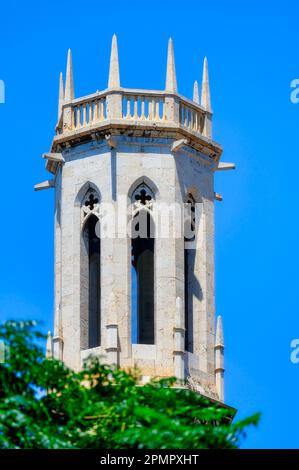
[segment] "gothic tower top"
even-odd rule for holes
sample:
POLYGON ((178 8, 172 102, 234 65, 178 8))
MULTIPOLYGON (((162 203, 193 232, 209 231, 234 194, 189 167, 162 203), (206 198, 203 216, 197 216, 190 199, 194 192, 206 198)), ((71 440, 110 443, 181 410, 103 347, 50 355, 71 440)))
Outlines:
MULTIPOLYGON (((90 140, 99 140, 111 135, 120 134, 143 136, 161 136, 166 135, 180 141, 180 145, 188 145, 203 152, 210 161, 212 166, 218 167, 219 160, 222 152, 221 146, 212 140, 212 116, 207 57, 204 60, 201 94, 199 98, 198 81, 194 81, 194 91, 192 100, 186 98, 178 93, 173 43, 169 38, 167 61, 165 91, 121 88, 120 71, 118 54, 117 39, 114 34, 112 41, 108 85, 108 89, 75 99, 72 59, 71 49, 68 53, 66 73, 64 89, 62 72, 60 76, 59 87, 58 121, 56 128, 56 135, 53 140, 51 154, 59 153, 63 148, 90 140)), ((47 169, 55 174, 59 162, 55 161, 52 156, 47 162, 47 169)))

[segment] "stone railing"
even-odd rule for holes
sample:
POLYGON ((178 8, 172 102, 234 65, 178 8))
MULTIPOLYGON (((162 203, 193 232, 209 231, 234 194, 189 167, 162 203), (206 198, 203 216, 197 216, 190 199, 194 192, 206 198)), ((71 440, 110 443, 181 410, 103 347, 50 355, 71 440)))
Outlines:
POLYGON ((117 119, 127 123, 157 125, 157 123, 179 127, 190 132, 202 135, 211 139, 211 113, 207 112, 203 107, 177 94, 160 91, 153 91, 122 89, 111 89, 81 98, 75 99, 63 105, 61 117, 57 126, 57 134, 63 134, 66 132, 74 132, 91 127, 109 120, 117 119))
POLYGON ((123 94, 122 101, 122 117, 127 120, 142 121, 146 121, 157 122, 166 120, 165 111, 165 96, 161 93, 156 92, 134 91, 127 91, 123 94))
POLYGON ((204 126, 206 114, 199 106, 181 98, 179 104, 179 120, 181 127, 197 133, 204 134, 204 126))
POLYGON ((97 97, 86 101, 80 101, 72 105, 72 113, 71 118, 72 120, 71 129, 75 130, 89 126, 96 123, 104 121, 107 117, 106 106, 106 97, 105 96, 101 97, 97 97))

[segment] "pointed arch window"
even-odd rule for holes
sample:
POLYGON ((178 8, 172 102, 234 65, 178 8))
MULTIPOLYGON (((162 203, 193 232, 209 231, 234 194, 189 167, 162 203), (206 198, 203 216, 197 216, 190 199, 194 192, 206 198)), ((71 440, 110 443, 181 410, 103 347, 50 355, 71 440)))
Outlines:
POLYGON ((131 309, 132 317, 132 342, 142 344, 155 344, 155 339, 154 287, 155 254, 155 231, 154 222, 151 214, 151 210, 154 198, 153 193, 147 185, 142 184, 137 187, 132 196, 134 215, 132 222, 131 247, 132 271, 131 309))
POLYGON ((185 350, 193 353, 193 325, 194 321, 193 308, 193 290, 194 268, 196 251, 194 246, 195 238, 196 220, 195 213, 195 201, 192 195, 188 194, 185 205, 184 228, 184 287, 185 309, 185 350))
MULTIPOLYGON (((86 348, 93 348, 101 345, 101 243, 99 231, 99 220, 98 216, 99 202, 99 198, 95 191, 89 190, 84 199, 82 207, 84 252, 85 256, 83 261, 85 269, 85 285, 86 294, 83 308, 86 312, 87 330, 85 334, 86 338, 86 348)), ((83 278, 81 282, 84 282, 83 278)))

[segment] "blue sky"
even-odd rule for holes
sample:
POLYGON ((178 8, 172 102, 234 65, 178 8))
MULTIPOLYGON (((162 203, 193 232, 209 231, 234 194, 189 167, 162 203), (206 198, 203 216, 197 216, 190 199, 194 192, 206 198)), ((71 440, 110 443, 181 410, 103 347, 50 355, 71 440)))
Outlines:
POLYGON ((299 76, 298 45, 299 2, 215 1, 176 1, 126 2, 114 0, 113 7, 102 1, 13 1, 1 3, 0 54, 0 77, 6 84, 6 104, 0 104, 0 153, 2 172, 0 189, 2 205, 0 292, 0 320, 8 318, 34 318, 43 320, 45 331, 52 326, 53 282, 53 191, 33 193, 33 185, 48 178, 40 155, 49 149, 56 121, 59 71, 65 71, 67 47, 72 47, 76 97, 106 88, 111 39, 114 31, 118 37, 122 87, 163 89, 165 81, 167 38, 173 36, 179 92, 191 98, 193 81, 201 78, 203 57, 208 56, 214 117, 214 139, 224 146, 223 161, 237 163, 237 171, 217 174, 214 189, 223 195, 223 202, 216 202, 216 297, 217 313, 223 315, 226 349, 226 401, 239 409, 240 418, 256 411, 263 412, 259 429, 250 431, 244 447, 299 447, 298 429, 299 409, 297 405, 299 366, 290 362, 290 341, 299 337, 298 280, 298 208, 297 171, 299 106, 290 102, 290 82, 299 76))

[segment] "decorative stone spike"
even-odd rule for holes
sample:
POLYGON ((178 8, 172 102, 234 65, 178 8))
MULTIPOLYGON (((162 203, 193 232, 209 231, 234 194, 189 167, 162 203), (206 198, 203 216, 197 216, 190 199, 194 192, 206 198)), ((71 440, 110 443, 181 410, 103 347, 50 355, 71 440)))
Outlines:
POLYGON ((209 85, 208 66, 208 62, 206 57, 204 58, 203 73, 202 81, 201 100, 201 104, 207 111, 211 112, 211 108, 210 89, 209 85))
POLYGON ((220 401, 224 402, 224 344, 223 331, 222 320, 221 316, 218 316, 217 319, 216 331, 215 346, 215 377, 216 387, 218 395, 220 401))
POLYGON ((106 325, 107 339, 106 351, 107 355, 107 362, 110 364, 118 365, 118 325, 114 323, 106 325))
POLYGON ((46 358, 48 358, 49 359, 53 357, 53 353, 52 336, 51 331, 49 331, 47 336, 46 351, 46 358))
POLYGON ((219 315, 217 318, 216 333, 216 337, 215 346, 220 346, 224 347, 224 341, 223 330, 222 317, 219 315))
POLYGON ((74 97, 74 88, 73 77, 72 56, 71 49, 68 50, 67 62, 66 75, 65 94, 64 98, 66 102, 71 101, 74 97))
POLYGON ((177 297, 176 300, 176 314, 175 323, 175 327, 179 329, 183 329, 184 331, 184 317, 183 306, 181 297, 177 297))
POLYGON ((199 104, 200 103, 199 98, 199 94, 198 83, 195 79, 193 91, 193 101, 197 104, 199 104))
POLYGON ((182 301, 181 297, 176 297, 176 310, 174 328, 174 352, 173 350, 174 358, 174 370, 175 376, 179 383, 183 383, 185 378, 184 363, 184 348, 185 338, 184 317, 184 313, 182 301))
POLYGON ((59 92, 58 109, 58 123, 59 121, 61 116, 63 103, 64 103, 64 87, 63 76, 62 72, 60 72, 59 85, 59 92))
POLYGON ((53 347, 53 354, 56 359, 62 360, 63 358, 63 342, 62 325, 62 321, 61 310, 60 306, 57 306, 55 314, 54 328, 53 347))
POLYGON ((120 81, 119 64, 118 53, 117 38, 115 34, 114 33, 112 40, 111 53, 110 60, 109 77, 108 84, 108 88, 119 88, 120 86, 120 81))
POLYGON ((177 87, 176 70, 175 65, 174 52, 172 38, 169 38, 168 47, 167 67, 166 80, 166 91, 173 92, 177 93, 177 87))

